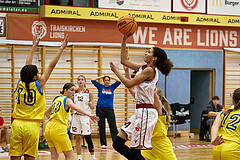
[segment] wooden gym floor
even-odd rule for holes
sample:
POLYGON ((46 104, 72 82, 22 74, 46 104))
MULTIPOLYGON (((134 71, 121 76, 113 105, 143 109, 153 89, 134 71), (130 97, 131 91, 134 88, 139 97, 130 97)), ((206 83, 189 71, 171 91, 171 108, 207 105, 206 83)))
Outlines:
MULTIPOLYGON (((197 160, 202 159, 207 160, 211 160, 212 154, 212 145, 208 142, 203 141, 199 141, 198 135, 194 135, 196 136, 192 136, 192 138, 188 138, 187 136, 177 137, 178 138, 169 137, 173 145, 175 154, 176 154, 178 160, 197 160)), ((112 143, 111 138, 107 138, 108 142, 108 144, 107 149, 101 149, 100 143, 98 138, 93 138, 93 143, 94 143, 96 159, 99 160, 125 160, 125 158, 123 157, 115 151, 112 147, 112 143)), ((48 151, 43 150, 39 150, 39 157, 35 159, 38 160, 50 160, 50 152, 48 151)), ((86 148, 83 148, 82 159, 85 160, 91 160, 91 156, 86 148)), ((6 153, 0 153, 0 159, 3 160, 9 160, 8 152, 4 152, 6 153)), ((63 160, 65 159, 63 154, 61 152, 59 159, 59 160, 63 160)), ((74 150, 74 155, 76 160, 77 160, 77 156, 75 151, 74 150)), ((5 147, 5 144, 1 143, 0 145, 5 147)), ((73 139, 73 146, 75 146, 75 143, 73 139)))

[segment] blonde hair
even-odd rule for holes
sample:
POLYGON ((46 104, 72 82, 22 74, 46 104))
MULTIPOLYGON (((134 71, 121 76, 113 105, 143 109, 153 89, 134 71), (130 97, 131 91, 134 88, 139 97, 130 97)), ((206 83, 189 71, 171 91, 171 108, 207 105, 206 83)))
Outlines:
POLYGON ((157 87, 156 86, 156 90, 157 94, 159 97, 161 101, 162 105, 164 108, 166 112, 166 119, 167 125, 170 125, 171 117, 171 108, 168 101, 163 95, 163 93, 161 89, 157 87))

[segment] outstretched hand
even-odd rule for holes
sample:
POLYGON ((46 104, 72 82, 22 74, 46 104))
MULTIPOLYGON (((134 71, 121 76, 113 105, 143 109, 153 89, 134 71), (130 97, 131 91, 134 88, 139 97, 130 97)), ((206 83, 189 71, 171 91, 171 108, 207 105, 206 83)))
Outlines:
POLYGON ((38 45, 40 41, 40 37, 37 33, 36 35, 34 35, 32 40, 33 42, 33 46, 36 46, 34 47, 38 46, 38 45))
POLYGON ((213 139, 211 143, 214 145, 221 145, 221 144, 226 142, 224 140, 223 142, 222 134, 221 136, 217 136, 214 140, 213 139))
POLYGON ((95 115, 91 115, 90 118, 92 121, 97 122, 101 119, 95 115))
POLYGON ((126 34, 125 33, 122 39, 122 40, 126 41, 131 35, 130 36, 126 34))
POLYGON ((113 63, 114 62, 109 62, 111 70, 114 72, 117 72, 115 71, 119 70, 118 66, 113 63))
POLYGON ((65 38, 62 42, 61 44, 61 48, 64 50, 65 49, 67 45, 69 40, 68 35, 68 33, 65 38))

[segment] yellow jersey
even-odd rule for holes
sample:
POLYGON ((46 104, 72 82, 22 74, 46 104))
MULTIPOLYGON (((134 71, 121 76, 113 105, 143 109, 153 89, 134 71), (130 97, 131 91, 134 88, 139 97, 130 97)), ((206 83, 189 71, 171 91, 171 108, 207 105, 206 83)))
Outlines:
POLYGON ((51 114, 49 120, 50 121, 56 121, 66 125, 68 124, 69 111, 69 107, 67 110, 66 107, 66 101, 68 98, 67 96, 63 95, 62 95, 58 97, 53 101, 52 105, 52 109, 51 114))
POLYGON ((31 100, 28 96, 27 90, 25 86, 25 82, 19 81, 17 85, 16 90, 14 91, 16 98, 17 101, 14 108, 13 113, 13 118, 19 119, 34 120, 39 120, 39 121, 43 120, 44 116, 45 109, 46 103, 45 96, 45 92, 41 90, 38 79, 36 81, 29 83, 29 91, 33 98, 31 100))
POLYGON ((223 139, 226 141, 229 141, 234 142, 240 144, 240 109, 233 111, 227 114, 223 114, 223 112, 220 114, 222 119, 221 124, 219 131, 219 135, 221 134, 223 139))
POLYGON ((159 116, 158 115, 158 120, 155 126, 153 133, 152 138, 163 137, 167 137, 167 133, 168 127, 166 120, 166 112, 164 108, 162 108, 162 110, 163 114, 159 116))

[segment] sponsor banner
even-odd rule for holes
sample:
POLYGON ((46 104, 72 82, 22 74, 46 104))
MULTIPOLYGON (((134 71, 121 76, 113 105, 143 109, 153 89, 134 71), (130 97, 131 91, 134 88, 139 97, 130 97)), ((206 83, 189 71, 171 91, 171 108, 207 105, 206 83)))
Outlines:
POLYGON ((16 7, 1 6, 0 7, 0 12, 19 12, 23 13, 21 12, 28 13, 38 13, 38 8, 30 8, 16 7))
POLYGON ((166 1, 162 0, 139 0, 141 1, 133 0, 100 0, 98 1, 99 5, 99 8, 106 8, 123 9, 140 10, 147 10, 156 11, 171 12, 171 2, 170 0, 166 1))
POLYGON ((125 15, 129 15, 135 18, 137 22, 156 23, 179 24, 196 25, 221 26, 240 27, 240 17, 232 16, 221 16, 211 15, 189 14, 172 13, 162 12, 154 12, 138 11, 124 10, 104 9, 90 8, 65 6, 56 6, 46 5, 40 7, 40 17, 51 18, 55 18, 78 19, 100 20, 111 21, 117 21, 121 16, 125 15), (181 21, 181 18, 186 18, 188 21, 181 21))
POLYGON ((11 1, 7 0, 0 0, 0 11, 5 12, 38 12, 38 0, 9 0, 11 1))
POLYGON ((6 23, 5 18, 6 17, 0 17, 0 37, 5 37, 6 33, 6 26, 5 21, 6 23))
MULTIPOLYGON (((36 16, 19 16, 12 14, 8 15, 8 30, 7 39, 12 40, 32 40, 32 36, 38 33, 42 41, 61 41, 68 33, 70 42, 81 42, 110 43, 121 43, 122 34, 118 31, 116 22, 112 21, 79 20, 75 19, 64 19, 64 20, 57 18, 54 19, 50 18, 40 18, 36 16)), ((153 23, 138 23, 137 29, 134 35, 129 38, 127 43, 136 44, 155 45, 164 48, 181 48, 204 49, 221 49, 224 47, 236 48, 240 46, 240 30, 236 27, 222 27, 206 26, 184 25, 163 24, 153 23)))
POLYGON ((206 13, 206 0, 173 0, 173 12, 182 12, 199 13, 206 13))
POLYGON ((207 13, 210 14, 216 14, 229 15, 240 16, 240 0, 208 0, 207 7, 207 13))

